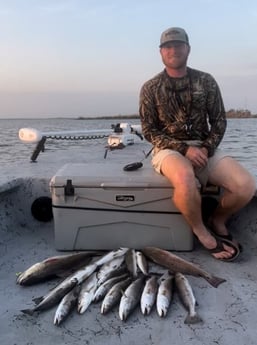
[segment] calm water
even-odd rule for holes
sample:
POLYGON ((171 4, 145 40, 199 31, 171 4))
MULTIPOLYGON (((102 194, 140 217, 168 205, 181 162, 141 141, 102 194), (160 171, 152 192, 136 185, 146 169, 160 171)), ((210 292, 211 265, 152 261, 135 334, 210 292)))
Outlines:
MULTIPOLYGON (((28 160, 36 144, 24 144, 19 141, 18 136, 18 130, 23 127, 32 127, 42 131, 49 131, 66 130, 70 129, 75 130, 81 129, 110 128, 118 121, 113 119, 107 120, 94 119, 90 120, 64 119, 14 119, 8 120, 4 119, 0 119, 0 124, 1 128, 0 135, 0 150, 1 164, 5 164, 28 160)), ((231 155, 236 158, 257 177, 257 144, 256 131, 257 119, 228 119, 228 124, 227 131, 223 140, 221 147, 227 151, 231 155)), ((84 145, 86 149, 90 150, 96 144, 96 140, 71 141, 47 140, 47 149, 56 151, 67 150, 71 146, 79 146, 84 145)), ((102 145, 106 145, 108 139, 97 139, 97 142, 102 145)), ((139 120, 129 120, 134 124, 139 123, 139 120)))

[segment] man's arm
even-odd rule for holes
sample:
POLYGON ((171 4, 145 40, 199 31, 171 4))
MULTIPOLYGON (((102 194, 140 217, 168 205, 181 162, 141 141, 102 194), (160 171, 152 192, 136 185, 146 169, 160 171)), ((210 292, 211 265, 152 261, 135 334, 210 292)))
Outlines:
POLYGON ((213 77, 209 76, 208 84, 207 85, 209 92, 208 91, 207 105, 210 127, 210 133, 207 139, 203 142, 202 146, 208 150, 208 156, 212 156, 216 148, 217 148, 224 136, 227 124, 226 117, 222 96, 219 87, 217 83, 213 77))
POLYGON ((182 154, 185 155, 189 146, 185 143, 171 138, 171 134, 167 135, 163 126, 158 116, 158 112, 156 102, 149 86, 146 83, 142 88, 140 94, 140 99, 139 112, 141 120, 142 132, 146 140, 152 143, 156 148, 163 149, 168 148, 174 150, 176 150, 182 154))

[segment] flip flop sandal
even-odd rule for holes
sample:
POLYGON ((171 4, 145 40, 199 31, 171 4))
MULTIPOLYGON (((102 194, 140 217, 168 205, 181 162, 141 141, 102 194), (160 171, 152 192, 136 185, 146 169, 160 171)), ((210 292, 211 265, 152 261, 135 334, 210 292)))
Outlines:
POLYGON ((215 257, 212 255, 215 259, 222 261, 229 262, 233 261, 237 258, 240 253, 238 246, 237 246, 232 242, 228 240, 224 239, 221 240, 215 237, 217 244, 215 248, 207 250, 212 254, 219 253, 227 250, 224 248, 224 244, 231 247, 235 250, 235 252, 231 257, 227 258, 220 259, 215 257))
POLYGON ((218 234, 213 230, 211 230, 212 235, 217 239, 221 240, 221 241, 225 240, 228 241, 229 245, 231 246, 232 244, 238 247, 239 251, 242 252, 243 252, 243 246, 239 243, 238 242, 236 243, 233 241, 234 239, 230 232, 228 235, 222 235, 218 234))

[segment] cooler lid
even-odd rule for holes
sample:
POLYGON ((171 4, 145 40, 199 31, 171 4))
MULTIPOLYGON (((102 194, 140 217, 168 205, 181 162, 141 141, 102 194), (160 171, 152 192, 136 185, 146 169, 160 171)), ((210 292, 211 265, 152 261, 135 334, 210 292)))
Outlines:
POLYGON ((65 187, 67 180, 71 180, 73 187, 97 187, 101 188, 106 187, 126 187, 131 188, 135 187, 154 188, 171 188, 171 185, 167 178, 157 173, 150 164, 144 164, 142 168, 134 171, 123 171, 123 165, 116 162, 115 163, 105 162, 101 162, 97 163, 73 163, 67 164, 60 168, 50 181, 50 187, 65 187))

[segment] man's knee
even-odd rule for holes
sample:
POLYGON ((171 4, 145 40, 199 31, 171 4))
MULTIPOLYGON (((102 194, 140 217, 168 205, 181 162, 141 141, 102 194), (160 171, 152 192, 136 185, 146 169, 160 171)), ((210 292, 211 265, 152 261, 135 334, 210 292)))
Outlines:
POLYGON ((241 179, 239 189, 239 193, 243 196, 250 198, 252 198, 254 195, 256 191, 256 183, 255 179, 251 174, 247 172, 243 178, 241 179))
POLYGON ((243 200, 247 201, 249 200, 255 195, 256 191, 256 183, 255 179, 249 172, 245 171, 244 173, 239 176, 238 174, 237 178, 233 181, 232 179, 230 191, 238 200, 244 201, 243 200))
POLYGON ((167 177, 172 183, 174 185, 185 185, 192 184, 192 181, 196 180, 195 179, 195 175, 193 169, 189 166, 184 166, 168 165, 164 163, 162 166, 162 171, 163 175, 167 177))
POLYGON ((194 182, 195 184, 195 174, 192 166, 188 161, 183 158, 183 159, 174 156, 170 156, 166 158, 165 158, 161 166, 161 170, 164 176, 166 176, 171 182, 174 187, 178 186, 185 187, 189 185, 190 187, 194 182))

